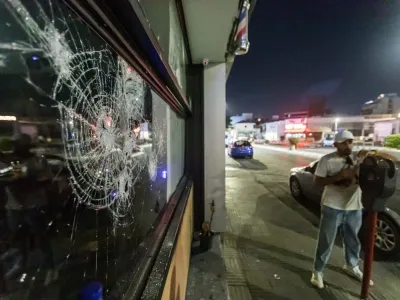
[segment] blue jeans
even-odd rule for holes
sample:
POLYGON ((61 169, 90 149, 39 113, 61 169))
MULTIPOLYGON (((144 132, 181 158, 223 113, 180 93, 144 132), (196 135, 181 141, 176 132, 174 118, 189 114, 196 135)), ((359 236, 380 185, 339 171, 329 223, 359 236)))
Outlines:
POLYGON ((350 266, 354 266, 358 265, 361 246, 358 236, 358 233, 362 224, 362 210, 357 210, 347 211, 334 209, 326 206, 322 206, 321 211, 321 219, 314 265, 314 270, 317 272, 322 272, 330 257, 338 230, 340 228, 343 238, 345 258, 346 264, 350 266))

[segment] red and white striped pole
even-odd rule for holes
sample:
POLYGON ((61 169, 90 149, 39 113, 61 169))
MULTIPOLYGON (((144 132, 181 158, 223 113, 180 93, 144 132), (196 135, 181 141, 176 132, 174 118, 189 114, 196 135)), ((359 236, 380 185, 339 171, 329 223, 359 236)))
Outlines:
POLYGON ((248 0, 245 0, 239 16, 239 22, 235 38, 237 45, 237 47, 235 53, 237 55, 243 55, 247 53, 249 49, 250 44, 248 38, 248 16, 249 12, 250 4, 248 0))

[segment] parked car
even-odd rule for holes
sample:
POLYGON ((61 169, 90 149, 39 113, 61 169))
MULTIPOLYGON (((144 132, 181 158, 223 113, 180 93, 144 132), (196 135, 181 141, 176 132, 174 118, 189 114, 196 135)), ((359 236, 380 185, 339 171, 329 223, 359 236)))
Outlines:
POLYGON ((334 147, 334 134, 328 134, 324 135, 324 136, 322 140, 322 146, 325 147, 334 147))
MULTIPOLYGON (((380 258, 387 259, 400 257, 400 203, 398 203, 398 197, 393 197, 389 199, 386 211, 378 213, 377 231, 375 245, 375 252, 380 258)), ((308 166, 290 169, 290 190, 293 197, 299 201, 310 201, 316 205, 320 204, 323 188, 314 184, 314 174, 318 164, 318 161, 314 161, 308 166)), ((365 240, 366 233, 364 225, 360 231, 360 240, 365 240)), ((366 216, 365 214, 364 214, 364 221, 366 216)))
POLYGON ((228 150, 228 155, 232 157, 233 158, 240 158, 240 157, 244 158, 246 157, 253 158, 253 148, 251 144, 247 141, 242 140, 238 140, 238 141, 233 142, 229 145, 228 150))
POLYGON ((239 136, 235 139, 237 140, 242 141, 248 141, 249 138, 246 136, 241 136, 243 135, 239 136))

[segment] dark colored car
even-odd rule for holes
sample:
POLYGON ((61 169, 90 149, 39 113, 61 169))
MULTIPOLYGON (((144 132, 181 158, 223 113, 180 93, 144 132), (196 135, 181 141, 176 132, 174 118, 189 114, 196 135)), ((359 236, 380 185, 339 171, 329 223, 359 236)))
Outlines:
POLYGON ((246 157, 253 158, 253 148, 251 144, 247 141, 243 140, 239 140, 241 141, 236 141, 231 143, 228 148, 228 155, 229 155, 233 158, 244 158, 246 157))
MULTIPOLYGON (((384 212, 378 213, 377 231, 375 245, 375 251, 378 257, 385 259, 400 258, 400 207, 398 191, 388 201, 387 207, 384 212)), ((316 161, 305 167, 293 168, 290 172, 290 189, 293 197, 299 201, 312 201, 316 206, 320 204, 323 188, 314 184, 314 173, 317 167, 318 161, 316 161)), ((360 232, 360 237, 363 241, 365 235, 364 225, 360 232)))

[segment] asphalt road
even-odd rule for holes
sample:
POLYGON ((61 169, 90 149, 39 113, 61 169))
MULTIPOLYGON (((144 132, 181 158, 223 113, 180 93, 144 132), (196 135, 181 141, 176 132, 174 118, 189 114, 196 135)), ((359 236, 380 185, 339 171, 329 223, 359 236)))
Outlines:
MULTIPOLYGON (((227 156, 226 161, 226 166, 227 176, 234 176, 235 169, 240 169, 245 170, 260 183, 264 184, 268 184, 268 178, 274 178, 274 183, 281 183, 286 190, 286 196, 280 197, 280 201, 284 203, 288 207, 309 223, 310 227, 317 228, 319 223, 318 208, 312 207, 305 207, 300 204, 291 197, 288 183, 289 177, 289 172, 291 168, 304 166, 319 158, 301 152, 304 156, 295 151, 292 153, 283 151, 267 149, 255 146, 253 159, 233 159, 227 156)), ((400 284, 400 262, 375 262, 380 268, 385 269, 385 273, 389 274, 395 278, 400 284)), ((322 154, 329 153, 329 149, 320 149, 318 152, 322 154)), ((304 152, 312 152, 312 150, 307 150, 304 152)), ((285 222, 290 221, 286 218, 285 222)), ((293 229, 297 226, 294 224, 293 229)), ((227 189, 229 189, 228 182, 227 189)))

